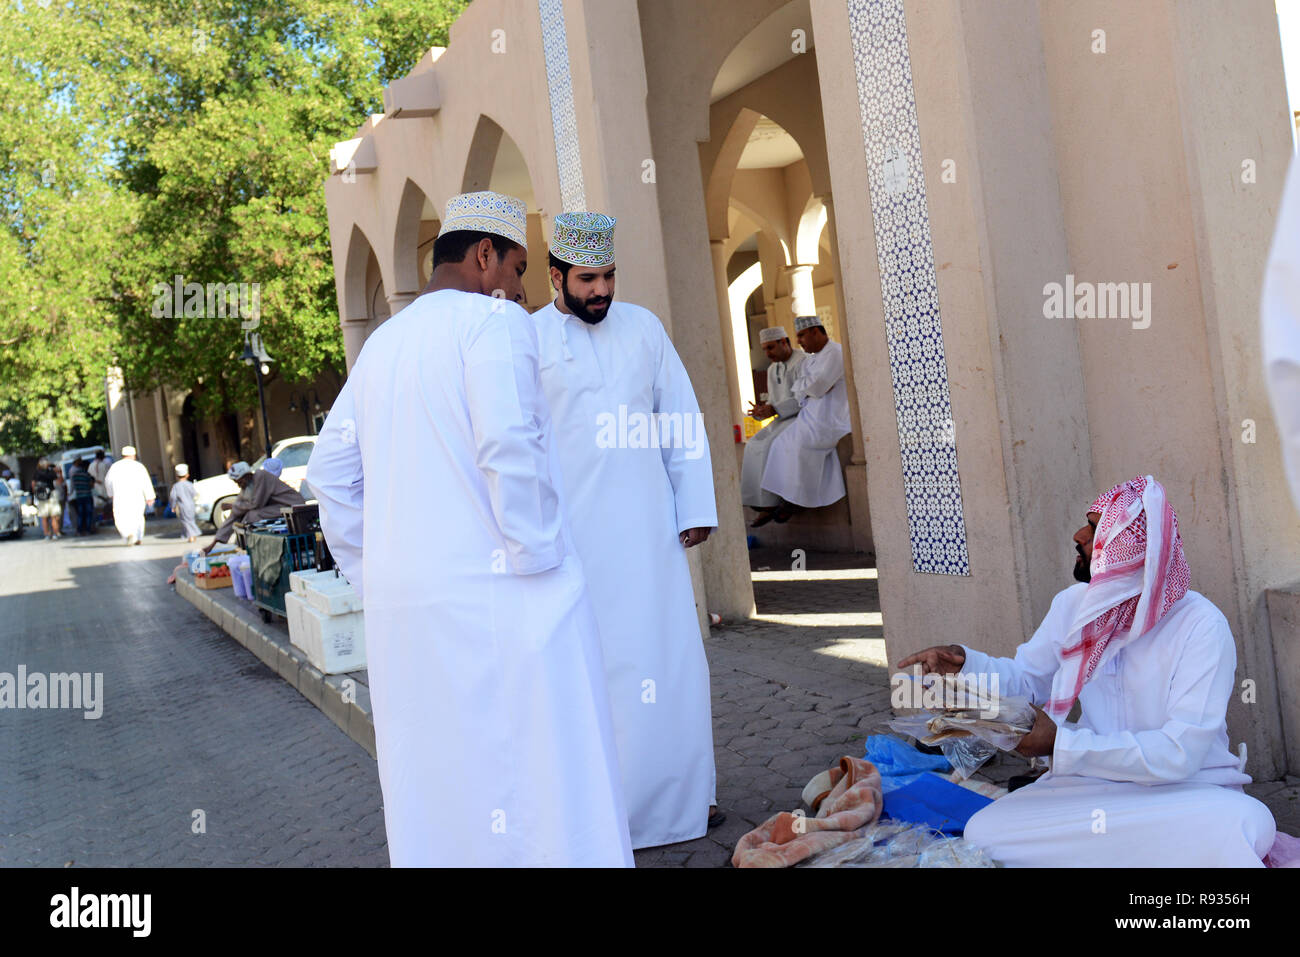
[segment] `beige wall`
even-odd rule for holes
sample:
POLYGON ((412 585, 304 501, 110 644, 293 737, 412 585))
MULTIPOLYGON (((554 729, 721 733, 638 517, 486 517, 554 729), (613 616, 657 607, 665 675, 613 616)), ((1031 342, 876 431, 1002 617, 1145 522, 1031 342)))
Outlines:
MULTIPOLYGON (((1253 711, 1235 702, 1229 716, 1233 739, 1249 741, 1252 773, 1267 776, 1284 765, 1275 662, 1296 662, 1300 653, 1275 654, 1264 591, 1300 575, 1300 538, 1289 516, 1273 424, 1258 373, 1257 290, 1291 143, 1275 17, 1270 0, 1129 3, 1118 0, 906 0, 906 14, 972 575, 914 574, 847 11, 843 0, 810 0, 814 47, 711 105, 709 92, 727 54, 785 2, 775 0, 564 0, 587 206, 621 218, 619 296, 654 309, 669 330, 700 398, 713 450, 720 520, 703 572, 709 608, 734 618, 752 611, 732 430, 728 324, 714 283, 742 236, 759 227, 768 322, 788 311, 780 238, 797 262, 797 228, 809 195, 833 197, 834 225, 815 282, 819 307, 831 291, 839 334, 848 345, 863 484, 861 514, 870 513, 890 658, 938 641, 962 641, 1004 654, 1029 637, 1055 592, 1071 583, 1072 535, 1092 498, 1115 482, 1149 471, 1165 482, 1180 518, 1195 585, 1225 611, 1238 641, 1240 672, 1260 689, 1253 711), (1148 330, 1119 319, 1044 319, 1044 286, 1069 274, 1084 282, 1150 282, 1155 310, 1148 330), (731 172, 760 110, 797 137, 807 161, 781 171, 731 172), (1257 183, 1241 183, 1241 160, 1256 160, 1257 183), (1095 29, 1106 30, 1107 53, 1090 51, 1095 29), (1257 443, 1240 441, 1245 419, 1257 423, 1257 443), (840 295, 827 285, 826 264, 840 275, 840 295), (949 159, 956 182, 942 181, 949 159)), ((415 208, 488 183, 499 123, 527 160, 535 197, 530 233, 546 234, 560 199, 536 3, 531 0, 476 0, 453 29, 450 49, 415 68, 436 71, 442 104, 435 116, 372 118, 358 133, 371 139, 378 167, 346 184, 336 174, 326 184, 340 305, 351 360, 374 320, 421 284, 414 251, 431 226, 415 208), (491 54, 491 29, 507 25, 507 54, 491 54), (365 290, 383 283, 383 304, 368 313, 365 290)), ((1300 767, 1300 744, 1293 732, 1291 763, 1300 767)), ((1291 664, 1282 681, 1300 681, 1291 664)))

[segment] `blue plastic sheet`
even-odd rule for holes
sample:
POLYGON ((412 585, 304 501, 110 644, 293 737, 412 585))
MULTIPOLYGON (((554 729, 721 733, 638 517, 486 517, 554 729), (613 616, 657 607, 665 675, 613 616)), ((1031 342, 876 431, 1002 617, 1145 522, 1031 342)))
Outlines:
POLYGON ((979 810, 992 803, 992 799, 942 778, 932 772, 923 772, 908 783, 885 793, 882 818, 928 825, 947 834, 961 835, 969 819, 979 810))

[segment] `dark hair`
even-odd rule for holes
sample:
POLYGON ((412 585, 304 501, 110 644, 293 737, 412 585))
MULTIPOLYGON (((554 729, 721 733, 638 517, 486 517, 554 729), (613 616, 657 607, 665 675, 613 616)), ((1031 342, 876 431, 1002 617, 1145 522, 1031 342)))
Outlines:
POLYGON ((567 281, 567 277, 572 267, 572 264, 558 259, 553 252, 548 254, 549 267, 560 269, 563 281, 567 281))
POLYGON ((463 262, 468 251, 479 244, 484 239, 490 239, 499 259, 503 259, 509 252, 518 247, 517 243, 499 234, 472 230, 453 230, 437 238, 434 244, 433 257, 433 269, 444 263, 458 263, 463 262))

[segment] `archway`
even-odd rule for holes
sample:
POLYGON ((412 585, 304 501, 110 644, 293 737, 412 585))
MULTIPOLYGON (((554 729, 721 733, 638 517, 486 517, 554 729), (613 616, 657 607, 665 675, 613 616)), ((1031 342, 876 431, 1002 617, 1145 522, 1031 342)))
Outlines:
POLYGON ((533 311, 549 303, 554 295, 548 278, 547 257, 549 246, 542 212, 539 206, 528 161, 514 139, 492 117, 481 115, 467 153, 462 184, 463 191, 491 190, 515 197, 523 201, 528 209, 528 268, 524 277, 525 307, 533 311))
POLYGON ((838 252, 834 247, 833 213, 815 50, 791 56, 786 26, 805 15, 807 4, 798 0, 775 12, 738 43, 722 62, 711 95, 709 140, 700 144, 710 239, 720 247, 714 258, 733 407, 747 408, 754 394, 764 391, 767 361, 757 337, 762 326, 782 326, 795 341, 794 318, 815 314, 832 339, 844 348, 852 432, 841 443, 840 455, 848 494, 833 505, 794 519, 785 529, 765 529, 765 537, 797 539, 801 544, 838 551, 873 550, 866 505, 864 445, 850 363, 851 351, 839 278, 838 252), (742 243, 752 243, 756 262, 737 275, 732 259, 742 243))

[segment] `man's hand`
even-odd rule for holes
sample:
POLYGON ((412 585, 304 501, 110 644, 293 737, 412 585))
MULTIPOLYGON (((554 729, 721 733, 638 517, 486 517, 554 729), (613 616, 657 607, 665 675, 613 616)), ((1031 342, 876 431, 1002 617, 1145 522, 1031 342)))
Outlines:
POLYGON ((681 533, 680 538, 683 547, 689 548, 702 543, 709 537, 710 529, 698 527, 689 529, 681 533))
POLYGON ((918 663, 922 665, 923 674, 935 673, 944 674, 951 674, 959 672, 965 661, 965 651, 958 645, 934 646, 908 656, 898 663, 897 667, 900 671, 918 663))
POLYGON ((749 414, 754 418, 758 420, 762 420, 776 415, 776 411, 773 406, 767 403, 755 404, 751 409, 749 414))
POLYGON ((1020 741, 1014 751, 1028 757, 1049 756, 1053 754, 1057 725, 1044 711, 1036 706, 1032 706, 1035 712, 1035 718, 1032 728, 1020 741))

